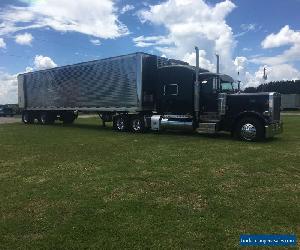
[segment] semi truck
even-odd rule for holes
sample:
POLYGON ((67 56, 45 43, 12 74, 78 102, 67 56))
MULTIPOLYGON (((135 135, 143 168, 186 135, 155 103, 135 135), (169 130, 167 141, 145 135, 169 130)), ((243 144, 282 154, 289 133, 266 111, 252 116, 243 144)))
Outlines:
POLYGON ((114 130, 121 131, 144 132, 148 130, 158 131, 167 130, 188 130, 203 134, 213 134, 223 131, 230 132, 233 136, 246 141, 255 141, 271 137, 282 132, 283 127, 280 117, 280 93, 260 93, 248 94, 240 93, 239 86, 232 77, 218 72, 214 73, 199 67, 199 51, 196 46, 196 66, 192 66, 185 62, 140 52, 125 55, 33 72, 18 75, 18 98, 19 106, 22 110, 22 121, 26 124, 32 124, 37 120, 41 125, 52 124, 58 119, 66 123, 73 123, 78 116, 78 112, 94 112, 98 113, 103 123, 112 122, 114 130))

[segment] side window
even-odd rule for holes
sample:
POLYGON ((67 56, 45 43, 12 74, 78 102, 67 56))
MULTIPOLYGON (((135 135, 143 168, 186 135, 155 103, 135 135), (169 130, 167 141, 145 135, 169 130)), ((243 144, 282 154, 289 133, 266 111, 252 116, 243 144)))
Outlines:
POLYGON ((209 94, 213 92, 213 84, 212 79, 210 79, 202 81, 202 85, 201 83, 202 88, 202 92, 206 94, 209 94))
POLYGON ((201 82, 202 90, 203 92, 208 94, 212 93, 216 93, 218 89, 218 86, 219 82, 218 78, 212 78, 205 80, 201 82))
POLYGON ((164 85, 164 95, 168 96, 172 95, 177 96, 178 94, 178 89, 179 89, 177 84, 167 84, 169 85, 164 85))

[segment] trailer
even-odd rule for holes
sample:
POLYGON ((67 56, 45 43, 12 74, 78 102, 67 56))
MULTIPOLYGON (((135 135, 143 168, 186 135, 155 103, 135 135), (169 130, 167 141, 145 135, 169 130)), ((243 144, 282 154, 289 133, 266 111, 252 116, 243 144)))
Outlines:
POLYGON ((281 109, 283 110, 288 109, 292 110, 293 109, 295 110, 300 109, 300 94, 282 94, 281 97, 281 109))
MULTIPOLYGON (((113 127, 119 131, 143 132, 149 130, 159 131, 169 129, 180 130, 184 129, 193 130, 199 133, 216 133, 220 131, 228 131, 242 140, 252 141, 272 136, 282 131, 282 124, 280 118, 280 95, 276 93, 250 94, 241 94, 233 79, 228 75, 217 73, 213 73, 199 67, 199 57, 197 55, 196 67, 179 60, 170 59, 139 52, 127 55, 108 58, 50 69, 22 74, 18 76, 18 90, 19 105, 23 110, 22 119, 25 124, 32 124, 36 119, 41 124, 51 124, 58 120, 68 123, 73 123, 79 112, 97 112, 105 125, 106 122, 113 122, 113 127)), ((198 48, 195 53, 198 55, 198 48)))

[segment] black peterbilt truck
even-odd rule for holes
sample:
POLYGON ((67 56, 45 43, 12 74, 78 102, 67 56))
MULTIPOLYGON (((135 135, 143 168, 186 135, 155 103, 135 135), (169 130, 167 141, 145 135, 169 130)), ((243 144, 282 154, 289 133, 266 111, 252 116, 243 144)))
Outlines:
POLYGON ((149 129, 156 131, 167 130, 193 130, 199 133, 207 133, 212 134, 222 131, 227 131, 241 140, 254 141, 270 137, 282 132, 282 124, 280 118, 280 93, 266 93, 244 94, 239 92, 239 88, 233 78, 225 74, 213 73, 199 67, 199 53, 196 47, 196 68, 184 62, 165 58, 144 53, 138 53, 98 60, 22 74, 18 75, 18 89, 19 107, 23 109, 22 120, 25 124, 30 124, 37 120, 42 124, 51 124, 58 120, 68 123, 73 123, 79 112, 97 112, 105 125, 105 122, 113 122, 113 127, 119 131, 125 131, 142 132, 149 129))

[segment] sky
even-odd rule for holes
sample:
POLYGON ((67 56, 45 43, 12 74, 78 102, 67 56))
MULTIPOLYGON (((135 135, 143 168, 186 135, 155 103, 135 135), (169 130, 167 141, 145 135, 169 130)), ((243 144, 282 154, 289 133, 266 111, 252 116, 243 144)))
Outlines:
POLYGON ((195 56, 194 47, 198 46, 200 50, 200 66, 211 71, 216 71, 216 54, 220 55, 221 71, 242 82, 242 87, 257 86, 263 82, 263 71, 265 67, 268 77, 267 81, 300 79, 300 0, 226 0, 222 1, 212 0, 152 0, 146 1, 118 0, 0 0, 0 104, 11 103, 17 103, 17 74, 21 73, 125 54, 141 51, 157 55, 186 61, 193 65, 195 64, 195 56))

